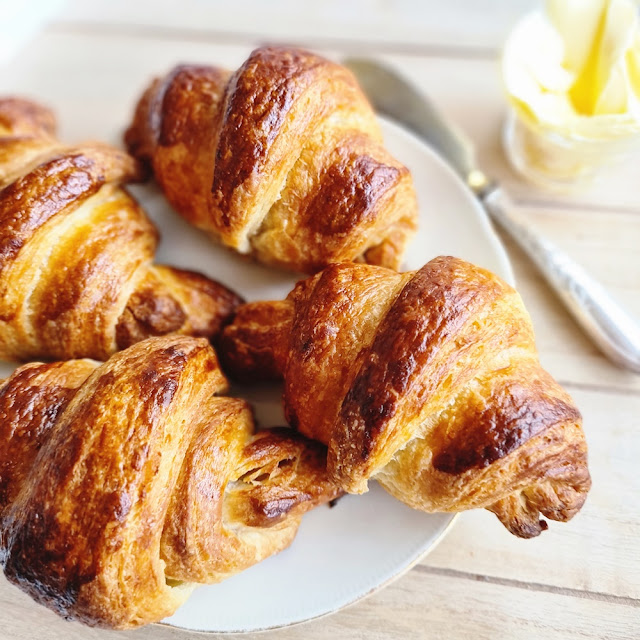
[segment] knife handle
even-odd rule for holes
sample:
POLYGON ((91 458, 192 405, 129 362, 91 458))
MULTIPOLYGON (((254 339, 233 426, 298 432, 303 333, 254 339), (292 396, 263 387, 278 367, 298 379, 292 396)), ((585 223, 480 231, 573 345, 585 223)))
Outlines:
POLYGON ((640 374, 640 326, 611 297, 600 283, 596 281, 580 266, 549 241, 537 233, 523 213, 516 208, 510 199, 498 186, 484 195, 483 200, 492 217, 517 243, 536 264, 543 275, 578 323, 608 357, 619 365, 640 374))

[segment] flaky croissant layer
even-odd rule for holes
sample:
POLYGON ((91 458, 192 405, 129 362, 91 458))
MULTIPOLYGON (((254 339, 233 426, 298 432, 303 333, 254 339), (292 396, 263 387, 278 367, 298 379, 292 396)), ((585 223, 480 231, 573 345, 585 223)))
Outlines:
POLYGON ((282 47, 265 47, 255 50, 235 73, 211 66, 183 65, 151 84, 138 103, 133 123, 125 135, 131 154, 148 161, 167 198, 182 216, 237 251, 249 253, 261 261, 298 271, 313 272, 334 261, 360 259, 398 269, 406 243, 415 231, 417 216, 416 199, 410 173, 385 150, 376 117, 350 70, 304 50, 282 47))
POLYGON ((568 521, 582 506, 590 486, 586 444, 579 413, 572 400, 539 363, 530 319, 517 292, 495 275, 456 258, 439 257, 415 272, 399 274, 385 268, 348 263, 336 264, 297 285, 285 301, 252 303, 240 307, 232 324, 223 333, 221 349, 225 366, 238 378, 285 377, 284 405, 289 422, 304 434, 327 444, 329 477, 349 493, 366 492, 368 479, 375 478, 392 494, 412 507, 426 511, 457 511, 481 507, 492 510, 512 533, 524 537, 537 536, 547 525, 539 516, 568 521))
POLYGON ((120 185, 140 177, 136 160, 116 149, 96 142, 74 147, 62 145, 54 136, 55 122, 51 111, 33 102, 15 98, 0 98, 0 360, 91 357, 101 359, 146 337, 176 333, 207 336, 215 335, 241 299, 235 293, 199 274, 152 263, 158 239, 157 231, 134 199, 120 185))
POLYGON ((121 628, 138 626, 170 616, 198 584, 218 582, 283 549, 293 540, 303 513, 341 493, 327 480, 324 448, 286 429, 254 433, 251 410, 244 401, 217 395, 228 388, 213 350, 205 339, 171 336, 147 339, 111 357, 104 365, 88 359, 23 365, 0 386, 0 557, 6 576, 35 599, 60 614, 93 625, 121 628))

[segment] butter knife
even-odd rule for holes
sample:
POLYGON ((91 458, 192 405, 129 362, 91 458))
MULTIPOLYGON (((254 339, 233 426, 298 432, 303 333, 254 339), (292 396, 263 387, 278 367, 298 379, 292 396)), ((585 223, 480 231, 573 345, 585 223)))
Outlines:
POLYGON ((611 298, 603 286, 596 281, 577 263, 535 230, 525 215, 515 207, 508 195, 500 186, 485 175, 477 165, 473 145, 466 135, 445 117, 426 96, 391 68, 370 59, 349 58, 343 62, 355 75, 376 110, 396 120, 425 140, 448 161, 478 198, 494 222, 510 235, 531 259, 578 323, 605 355, 620 366, 640 373, 640 328, 627 312, 611 298))

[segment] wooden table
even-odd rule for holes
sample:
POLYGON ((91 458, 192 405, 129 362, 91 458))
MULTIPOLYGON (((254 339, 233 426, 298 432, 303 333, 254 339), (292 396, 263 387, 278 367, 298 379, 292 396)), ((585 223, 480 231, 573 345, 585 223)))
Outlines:
MULTIPOLYGON (((506 164, 498 142, 505 108, 498 66, 499 48, 511 23, 534 3, 528 0, 381 1, 369 0, 315 2, 239 0, 209 3, 196 0, 136 2, 129 0, 70 1, 56 19, 1 71, 3 93, 32 92, 60 112, 62 139, 103 138, 117 143, 136 97, 151 75, 165 70, 178 61, 209 61, 236 67, 255 44, 270 41, 298 43, 335 57, 347 52, 379 55, 400 68, 441 105, 476 142, 483 167, 502 181, 538 228, 596 275, 629 310, 640 319, 640 171, 637 159, 604 177, 599 185, 577 195, 562 197, 540 191, 520 181, 506 164), (73 78, 90 69, 92 81, 79 85, 73 78)), ((439 547, 399 581, 344 611, 305 625, 254 637, 283 639, 502 638, 583 638, 631 639, 640 637, 640 377, 613 367, 585 338, 522 253, 504 238, 524 300, 533 317, 542 362, 572 394, 582 411, 589 445, 593 488, 582 512, 567 525, 556 525, 538 539, 523 541, 509 535, 490 512, 464 513, 439 547)), ((185 638, 197 636, 158 626, 131 632, 103 632, 64 622, 3 581, 0 585, 0 638, 114 638, 185 638)))

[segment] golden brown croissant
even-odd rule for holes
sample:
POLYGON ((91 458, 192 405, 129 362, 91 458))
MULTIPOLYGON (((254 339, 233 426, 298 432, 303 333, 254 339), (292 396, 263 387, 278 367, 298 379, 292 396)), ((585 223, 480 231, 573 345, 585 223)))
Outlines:
POLYGON ((140 207, 120 185, 138 176, 138 168, 133 158, 109 146, 94 143, 73 147, 61 145, 54 137, 54 117, 49 110, 28 100, 0 98, 0 359, 60 358, 89 357, 104 359, 114 352, 148 336, 176 333, 209 336, 216 333, 240 300, 233 292, 199 274, 151 264, 158 239, 157 232, 140 207))
POLYGON ((263 262, 311 273, 334 261, 361 259, 398 269, 406 243, 416 228, 417 207, 410 172, 386 152, 375 115, 350 70, 304 50, 276 47, 256 49, 235 73, 211 66, 181 66, 151 84, 138 103, 133 124, 125 135, 131 153, 151 163, 156 178, 170 202, 186 219, 241 253, 250 253, 263 262))
POLYGON ((285 376, 284 404, 288 420, 304 434, 327 444, 329 476, 347 492, 366 492, 368 479, 374 477, 394 496, 418 510, 454 512, 481 506, 492 510, 512 533, 525 538, 537 535, 547 526, 538 515, 566 522, 581 508, 590 486, 586 446, 579 413, 571 398, 539 364, 530 319, 517 292, 496 276, 459 259, 440 256, 417 271, 400 274, 379 267, 339 263, 298 284, 285 301, 242 305, 222 336, 223 363, 240 378, 285 376))
POLYGON ((303 512, 340 494, 327 480, 323 448, 286 429, 254 434, 251 410, 242 400, 214 396, 228 388, 208 341, 179 335, 147 339, 111 357, 105 365, 89 360, 24 365, 0 386, 0 554, 6 576, 35 599, 62 615, 93 625, 123 628, 158 620, 173 613, 198 583, 217 582, 240 571, 291 544, 303 512))

